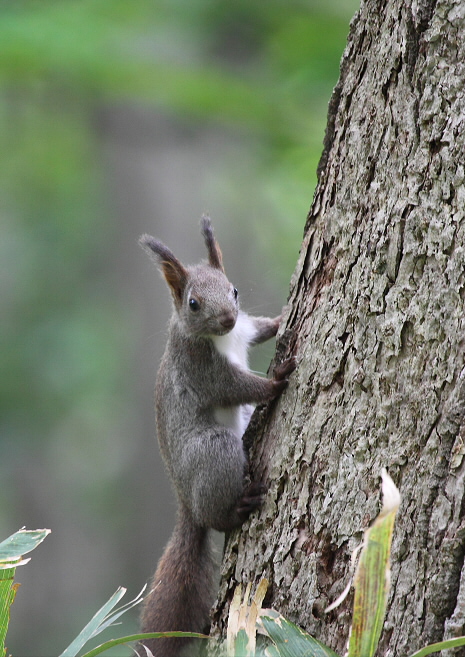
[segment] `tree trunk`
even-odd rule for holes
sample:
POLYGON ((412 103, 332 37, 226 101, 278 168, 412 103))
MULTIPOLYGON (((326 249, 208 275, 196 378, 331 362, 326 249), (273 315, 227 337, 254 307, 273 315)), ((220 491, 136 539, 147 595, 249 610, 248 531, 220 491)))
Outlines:
POLYGON ((226 544, 220 595, 213 619, 217 633, 223 630, 233 589, 238 582, 258 581, 264 574, 271 582, 266 602, 341 654, 345 650, 351 618, 351 597, 329 615, 322 612, 349 582, 351 554, 380 507, 380 470, 385 465, 400 490, 403 500, 394 531, 391 595, 378 655, 407 655, 428 643, 465 632, 465 460, 465 173, 465 3, 461 0, 366 0, 352 23, 339 80, 330 103, 326 137, 313 204, 308 217, 300 257, 292 281, 284 332, 278 340, 278 355, 295 354, 299 364, 282 399, 256 412, 246 437, 253 441, 251 470, 269 486, 264 508, 226 544))

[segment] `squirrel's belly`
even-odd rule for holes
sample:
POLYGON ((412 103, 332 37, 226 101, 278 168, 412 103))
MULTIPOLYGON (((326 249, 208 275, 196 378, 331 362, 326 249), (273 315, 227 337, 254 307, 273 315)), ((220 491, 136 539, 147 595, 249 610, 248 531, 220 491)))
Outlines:
POLYGON ((238 438, 242 437, 249 422, 252 413, 255 408, 251 405, 243 405, 241 406, 233 407, 231 408, 219 407, 215 409, 214 414, 215 420, 220 424, 232 430, 238 438))

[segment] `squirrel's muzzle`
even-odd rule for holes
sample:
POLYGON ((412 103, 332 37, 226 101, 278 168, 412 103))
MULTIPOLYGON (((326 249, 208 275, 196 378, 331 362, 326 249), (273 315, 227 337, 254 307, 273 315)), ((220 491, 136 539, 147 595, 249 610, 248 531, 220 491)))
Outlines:
POLYGON ((235 325, 236 321, 236 317, 233 313, 229 312, 225 313, 223 313, 218 319, 218 320, 220 324, 224 329, 228 331, 232 329, 235 325))

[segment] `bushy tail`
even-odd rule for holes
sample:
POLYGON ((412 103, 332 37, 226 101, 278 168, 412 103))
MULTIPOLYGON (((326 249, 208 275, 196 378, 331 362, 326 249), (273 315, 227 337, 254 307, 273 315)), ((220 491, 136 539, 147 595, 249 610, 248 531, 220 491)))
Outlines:
MULTIPOLYGON (((208 624, 210 608, 213 602, 213 588, 214 566, 211 549, 209 531, 194 524, 187 510, 180 505, 176 524, 170 540, 159 562, 152 584, 152 588, 144 604, 141 617, 141 628, 143 632, 176 631, 203 632, 208 624)), ((176 657, 181 654, 189 639, 167 638, 147 640, 142 643, 153 652, 154 657, 176 657)))

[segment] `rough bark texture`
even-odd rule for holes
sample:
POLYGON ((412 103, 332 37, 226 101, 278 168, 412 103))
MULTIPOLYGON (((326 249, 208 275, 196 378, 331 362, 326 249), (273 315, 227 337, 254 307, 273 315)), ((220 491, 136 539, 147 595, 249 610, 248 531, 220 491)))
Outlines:
POLYGON ((252 468, 270 487, 263 510, 229 540, 225 553, 222 584, 213 622, 217 633, 223 630, 232 593, 237 582, 257 581, 264 574, 272 582, 266 602, 342 654, 345 649, 351 615, 351 597, 337 610, 325 615, 323 610, 343 589, 348 580, 350 556, 379 507, 380 470, 385 465, 404 496, 394 535, 391 595, 379 655, 406 655, 428 643, 465 632, 465 361, 465 3, 461 0, 366 0, 353 21, 341 68, 341 77, 331 100, 319 181, 307 222, 300 258, 292 280, 285 331, 278 342, 278 353, 295 355, 300 363, 282 400, 257 412, 247 436, 253 441, 252 468))

